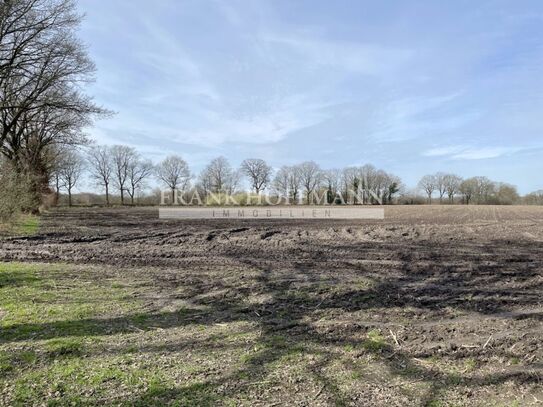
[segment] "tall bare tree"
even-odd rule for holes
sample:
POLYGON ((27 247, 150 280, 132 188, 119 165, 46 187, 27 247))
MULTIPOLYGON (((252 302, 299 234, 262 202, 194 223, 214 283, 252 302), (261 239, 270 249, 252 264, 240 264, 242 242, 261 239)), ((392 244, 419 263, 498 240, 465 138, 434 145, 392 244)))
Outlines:
POLYGON ((15 170, 29 174, 35 180, 34 193, 38 196, 48 184, 49 152, 51 146, 80 144, 86 140, 80 129, 92 123, 92 118, 107 112, 94 104, 91 99, 82 92, 83 85, 94 79, 95 66, 87 55, 85 47, 75 35, 81 20, 74 0, 7 0, 0 3, 0 153, 13 162, 15 170))
POLYGON ((448 198, 450 204, 454 202, 454 197, 459 191, 460 186, 462 182, 462 178, 456 175, 452 174, 446 174, 444 178, 444 183, 448 198))
POLYGON ((423 190, 426 194, 428 199, 428 202, 431 203, 432 201, 432 196, 436 189, 436 180, 434 175, 427 175, 423 177, 422 177, 418 184, 419 188, 423 190))
POLYGON ((334 203, 340 191, 343 178, 342 176, 343 174, 342 170, 338 169, 331 169, 323 171, 323 179, 326 185, 326 203, 330 204, 334 203))
POLYGON ((282 166, 275 175, 273 182, 273 189, 278 195, 286 199, 288 203, 297 203, 299 196, 301 184, 299 170, 297 166, 282 166))
POLYGON ((113 166, 114 184, 119 192, 121 199, 121 204, 124 205, 124 194, 127 189, 130 169, 133 164, 138 159, 138 155, 135 149, 131 147, 123 145, 116 145, 111 148, 111 158, 113 166))
POLYGON ((342 181, 343 187, 342 192, 344 199, 345 203, 358 203, 357 198, 361 187, 360 183, 361 171, 358 167, 347 167, 342 170, 342 181))
POLYGON ((79 181, 83 173, 84 167, 84 159, 79 154, 74 151, 67 151, 62 158, 62 163, 59 169, 59 176, 61 185, 65 188, 68 194, 68 205, 72 207, 72 191, 79 181))
POLYGON ((313 196, 315 190, 320 184, 322 180, 322 172, 318 164, 313 161, 307 161, 297 165, 298 169, 301 183, 304 188, 306 196, 306 202, 308 205, 312 202, 313 196))
POLYGON ((272 172, 272 167, 267 164, 264 160, 260 159, 245 159, 242 163, 240 168, 242 172, 250 181, 253 189, 255 190, 256 194, 259 194, 266 186, 269 183, 272 172))
POLYGON ((151 161, 143 159, 138 157, 129 164, 128 175, 128 182, 127 193, 129 194, 131 201, 131 205, 135 205, 135 195, 137 191, 143 190, 146 184, 145 182, 153 173, 154 167, 151 161))
POLYGON ((459 187, 459 192, 463 195, 464 199, 464 202, 468 205, 472 202, 472 198, 477 194, 478 188, 478 183, 477 178, 473 177, 467 179, 463 181, 462 182, 459 187))
POLYGON ((112 154, 111 149, 107 146, 95 146, 88 151, 87 158, 87 162, 89 163, 90 175, 91 179, 93 179, 96 184, 104 188, 105 193, 106 205, 109 206, 110 202, 109 196, 110 192, 110 187, 112 180, 114 168, 112 158, 112 154))
POLYGON ((232 192, 239 180, 239 174, 236 174, 225 157, 220 156, 212 160, 203 171, 202 176, 208 179, 212 192, 218 193, 223 192, 228 193, 232 192))
POLYGON ((447 190, 447 174, 446 174, 442 172, 437 172, 434 176, 435 183, 435 187, 439 195, 439 200, 441 204, 443 201, 443 197, 445 194, 447 190))
POLYGON ((156 175, 172 192, 171 201, 172 205, 176 204, 175 200, 176 194, 176 190, 185 190, 188 186, 191 178, 191 174, 188 165, 184 159, 176 155, 172 155, 165 159, 156 166, 156 175))

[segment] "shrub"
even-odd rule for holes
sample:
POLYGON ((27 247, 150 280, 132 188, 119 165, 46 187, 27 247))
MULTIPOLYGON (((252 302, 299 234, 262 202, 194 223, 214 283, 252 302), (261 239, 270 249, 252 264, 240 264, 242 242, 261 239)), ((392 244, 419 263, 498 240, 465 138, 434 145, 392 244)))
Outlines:
POLYGON ((0 163, 0 222, 10 224, 21 212, 26 211, 35 206, 35 198, 31 192, 31 188, 30 183, 26 176, 21 175, 15 171, 13 167, 9 162, 4 161, 0 163))

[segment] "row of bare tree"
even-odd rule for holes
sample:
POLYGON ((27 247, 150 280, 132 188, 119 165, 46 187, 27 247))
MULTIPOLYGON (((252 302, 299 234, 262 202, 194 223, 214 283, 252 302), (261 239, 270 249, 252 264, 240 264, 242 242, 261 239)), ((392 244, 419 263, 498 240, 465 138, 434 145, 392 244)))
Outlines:
POLYGON ((83 157, 74 151, 66 152, 53 173, 53 186, 58 196, 63 188, 67 193, 70 206, 72 191, 84 174, 88 174, 94 185, 99 187, 105 194, 106 205, 110 205, 110 195, 113 190, 120 195, 121 203, 125 203, 126 193, 130 198, 130 202, 134 205, 136 194, 148 187, 148 181, 153 177, 171 191, 170 198, 172 203, 177 191, 196 190, 203 198, 213 194, 231 195, 242 191, 244 181, 257 196, 267 189, 268 193, 286 198, 290 202, 299 202, 303 200, 308 204, 321 200, 324 192, 325 203, 390 203, 400 188, 401 182, 399 178, 370 165, 340 169, 322 170, 317 163, 310 161, 291 166, 284 166, 276 171, 263 159, 245 159, 238 168, 234 168, 225 157, 216 157, 196 176, 192 174, 186 161, 178 155, 172 155, 155 165, 150 161, 145 159, 133 148, 121 145, 115 146, 92 146, 83 157))
MULTIPOLYGON (((169 201, 174 202, 177 192, 195 191, 204 198, 214 194, 223 194, 230 196, 243 191, 245 185, 257 195, 265 191, 267 195, 280 196, 292 203, 340 203, 355 204, 392 203, 399 192, 408 197, 399 178, 371 165, 338 169, 321 169, 317 163, 309 161, 297 165, 281 167, 276 171, 263 159, 245 159, 238 168, 233 167, 225 157, 214 158, 198 175, 192 174, 186 161, 179 156, 173 155, 154 165, 151 161, 144 158, 133 148, 121 145, 109 146, 97 146, 90 147, 84 156, 72 151, 64 153, 53 173, 53 182, 57 197, 62 189, 66 190, 70 206, 72 201, 72 190, 84 175, 88 174, 94 185, 99 187, 105 194, 105 201, 109 206, 112 190, 119 196, 123 205, 128 195, 131 204, 135 203, 136 196, 143 193, 149 186, 149 180, 154 179, 170 190, 169 201)), ((435 196, 442 203, 462 202, 466 204, 488 204, 541 203, 543 194, 532 193, 522 201, 515 187, 508 184, 495 182, 485 177, 475 177, 464 179, 454 174, 440 172, 424 176, 417 185, 426 195, 429 204, 435 196)))
POLYGON ((432 203, 432 198, 437 195, 440 203, 443 203, 445 195, 449 203, 453 203, 456 197, 460 197, 465 204, 475 203, 480 204, 512 204, 520 202, 520 197, 515 186, 509 184, 496 182, 481 176, 464 179, 454 174, 440 172, 422 177, 418 184, 419 188, 426 194, 429 203, 432 203))
POLYGON ((28 184, 29 193, 34 197, 31 210, 37 209, 42 193, 47 191, 50 178, 66 146, 78 145, 87 141, 81 130, 99 116, 108 115, 107 111, 93 103, 92 99, 82 92, 83 86, 94 79, 95 66, 88 56, 85 47, 77 37, 76 32, 81 21, 74 0, 6 0, 0 2, 0 154, 4 165, 14 172, 20 181, 28 184))

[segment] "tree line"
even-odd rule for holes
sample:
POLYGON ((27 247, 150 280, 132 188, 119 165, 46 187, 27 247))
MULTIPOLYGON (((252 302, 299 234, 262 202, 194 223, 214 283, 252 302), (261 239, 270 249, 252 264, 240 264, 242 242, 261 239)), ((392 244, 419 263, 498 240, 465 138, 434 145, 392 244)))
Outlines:
POLYGON ((276 171, 265 160, 256 158, 246 159, 235 169, 226 158, 221 156, 211 160, 199 174, 192 173, 187 162, 179 155, 171 155, 155 165, 151 161, 144 158, 134 148, 122 145, 108 146, 94 145, 82 153, 72 150, 65 153, 53 172, 53 186, 57 198, 65 191, 71 206, 73 190, 86 174, 94 186, 100 188, 105 198, 105 204, 110 205, 112 191, 120 197, 120 203, 136 204, 136 195, 148 190, 149 182, 156 181, 168 192, 166 197, 169 203, 174 203, 180 193, 197 196, 204 201, 213 195, 231 196, 246 192, 245 184, 256 197, 264 193, 283 198, 285 203, 325 204, 338 203, 385 203, 391 203, 401 187, 401 178, 369 165, 339 169, 322 169, 317 163, 310 161, 290 166, 283 166, 276 171))
POLYGON ((111 193, 116 194, 122 204, 137 204, 137 196, 144 197, 152 185, 161 186, 152 199, 148 194, 145 203, 190 204, 203 204, 212 196, 223 200, 236 195, 252 195, 252 200, 245 197, 243 202, 262 203, 257 197, 280 197, 283 204, 409 204, 422 203, 505 204, 543 204, 543 192, 534 192, 521 199, 515 186, 505 183, 496 182, 482 176, 463 178, 454 174, 440 172, 422 177, 415 192, 408 190, 398 176, 377 168, 372 165, 354 166, 338 169, 322 169, 314 160, 275 169, 263 159, 253 158, 243 160, 238 167, 232 166, 227 158, 221 156, 212 160, 198 173, 193 173, 184 159, 177 155, 172 155, 155 164, 144 158, 133 148, 121 145, 101 146, 95 145, 75 159, 74 152, 69 153, 53 173, 55 182, 54 186, 57 196, 63 191, 68 195, 68 204, 72 203, 72 188, 86 175, 94 186, 100 188, 106 205, 111 204, 111 193))
POLYGON ((30 211, 37 211, 44 194, 48 193, 51 176, 66 146, 79 145, 86 142, 86 137, 81 130, 101 116, 109 115, 108 111, 97 105, 83 91, 85 85, 94 79, 95 65, 88 56, 85 47, 76 34, 82 18, 73 0, 3 0, 0 5, 0 193, 3 197, 0 216, 5 217, 18 206, 30 211))
POLYGON ((422 177, 418 184, 419 189, 425 193, 428 203, 433 203, 433 198, 437 198, 441 204, 446 200, 449 203, 454 203, 456 198, 466 204, 516 204, 523 203, 515 185, 493 181, 486 177, 482 176, 477 176, 464 179, 458 175, 440 172, 422 177))

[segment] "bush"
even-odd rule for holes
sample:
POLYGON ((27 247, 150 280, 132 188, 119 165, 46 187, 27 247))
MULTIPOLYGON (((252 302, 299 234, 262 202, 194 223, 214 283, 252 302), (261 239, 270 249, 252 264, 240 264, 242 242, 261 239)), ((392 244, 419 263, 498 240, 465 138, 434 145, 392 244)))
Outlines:
POLYGON ((31 186, 26 176, 21 175, 16 172, 10 163, 5 161, 0 164, 0 222, 9 224, 13 222, 20 213, 35 207, 35 198, 31 191, 31 186))

